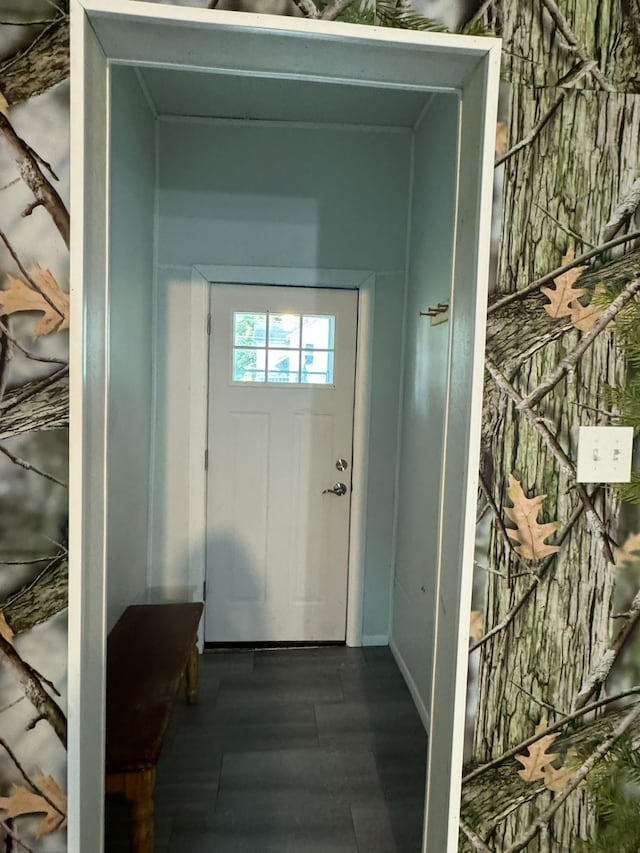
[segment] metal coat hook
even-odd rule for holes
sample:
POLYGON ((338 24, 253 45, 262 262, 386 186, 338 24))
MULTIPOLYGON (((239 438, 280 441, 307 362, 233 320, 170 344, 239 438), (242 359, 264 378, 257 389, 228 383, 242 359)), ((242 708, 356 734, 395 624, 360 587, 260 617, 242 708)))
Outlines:
POLYGON ((440 322, 444 322, 448 317, 442 315, 448 314, 449 308, 449 302, 438 302, 436 307, 429 307, 427 311, 420 311, 419 316, 426 316, 432 318, 432 326, 440 322), (433 319, 435 318, 440 318, 437 320, 433 319))

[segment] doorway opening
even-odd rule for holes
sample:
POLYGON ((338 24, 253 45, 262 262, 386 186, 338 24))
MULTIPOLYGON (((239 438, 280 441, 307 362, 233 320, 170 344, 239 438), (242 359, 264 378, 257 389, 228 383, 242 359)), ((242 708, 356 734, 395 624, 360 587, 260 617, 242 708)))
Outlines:
POLYGON ((206 607, 205 642, 277 642, 346 641, 346 626, 357 320, 357 291, 274 286, 220 284, 211 286, 207 477, 206 586, 213 594, 206 607))
POLYGON ((206 422, 206 386, 194 365, 207 363, 207 341, 189 331, 206 316, 201 302, 210 280, 229 281, 225 268, 251 283, 256 270, 287 268, 327 283, 347 270, 366 270, 376 283, 371 293, 369 409, 353 426, 369 436, 363 488, 352 489, 351 526, 361 529, 359 558, 349 563, 362 568, 358 643, 390 644, 406 683, 430 730, 423 849, 453 850, 461 757, 454 734, 463 725, 466 621, 470 595, 482 345, 493 144, 499 46, 492 40, 403 32, 160 6, 85 0, 74 4, 72 153, 75 227, 72 269, 74 316, 81 319, 72 331, 70 569, 70 662, 69 845, 71 853, 96 848, 96 816, 102 816, 104 635, 126 605, 139 600, 199 599, 203 589, 205 442, 193 438, 206 422), (449 323, 432 327, 427 312, 439 303, 449 303, 449 323))
MULTIPOLYGON (((347 340, 355 351, 354 390, 350 416, 343 419, 341 430, 350 425, 352 454, 346 462, 347 469, 338 467, 343 457, 336 452, 335 466, 323 470, 322 489, 340 482, 343 470, 348 476, 350 512, 350 523, 342 527, 342 543, 343 572, 348 570, 346 596, 346 633, 342 638, 350 646, 383 644, 388 642, 387 611, 388 601, 381 605, 383 630, 366 628, 363 615, 366 577, 365 560, 368 517, 370 437, 372 410, 376 275, 369 270, 314 269, 281 267, 252 267, 220 265, 198 265, 192 269, 189 290, 190 306, 189 337, 191 341, 189 370, 191 389, 200 389, 188 399, 190 434, 189 480, 190 484, 188 522, 189 536, 187 590, 180 587, 181 594, 198 594, 206 582, 208 527, 207 501, 209 476, 201 461, 209 452, 215 438, 210 435, 211 417, 208 402, 212 377, 212 361, 216 322, 209 319, 212 313, 212 290, 220 280, 239 288, 266 288, 265 295, 284 287, 284 293, 302 293, 308 306, 314 304, 313 292, 322 303, 333 292, 358 302, 350 310, 350 324, 354 325, 354 312, 357 312, 357 328, 346 332, 347 340)), ((381 440, 397 441, 393 422, 383 422, 381 440)), ((322 495, 321 510, 335 513, 340 507, 327 502, 328 495, 322 495)), ((395 308, 395 330, 399 337, 402 304, 395 308)), ((387 515, 394 511, 389 495, 385 503, 387 515)), ((398 389, 390 385, 386 392, 397 397, 398 389)), ((163 591, 152 589, 151 595, 161 599, 163 591)), ((333 389, 316 389, 321 395, 333 389)), ((309 412, 308 400, 301 412, 309 412)), ((387 476, 393 476, 393 470, 387 466, 387 476)), ((375 452, 383 452, 380 444, 375 452)), ((203 633, 204 642, 210 639, 203 633)))

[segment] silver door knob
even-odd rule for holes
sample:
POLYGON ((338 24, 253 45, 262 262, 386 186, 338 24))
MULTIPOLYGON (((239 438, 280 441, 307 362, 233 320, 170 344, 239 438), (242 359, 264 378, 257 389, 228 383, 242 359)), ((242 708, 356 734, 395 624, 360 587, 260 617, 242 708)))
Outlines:
POLYGON ((343 483, 335 483, 332 487, 327 489, 323 490, 322 494, 331 493, 337 496, 342 496, 346 494, 347 490, 347 486, 343 483))

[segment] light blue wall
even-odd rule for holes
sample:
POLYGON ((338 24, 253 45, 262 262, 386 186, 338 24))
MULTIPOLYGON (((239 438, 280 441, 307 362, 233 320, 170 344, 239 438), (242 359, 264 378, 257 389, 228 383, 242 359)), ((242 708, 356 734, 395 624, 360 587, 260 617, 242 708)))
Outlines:
MULTIPOLYGON (((449 300, 452 282, 455 214, 458 105, 456 97, 442 95, 435 99, 415 136, 415 164, 409 266, 399 472, 397 540, 393 600, 392 641, 419 696, 424 710, 430 707, 437 560, 439 513, 450 324, 431 326, 429 318, 419 315, 430 306, 449 300)), ((456 649, 452 649, 452 667, 456 649)))
POLYGON ((409 131, 378 131, 271 123, 191 121, 163 120, 160 141, 160 197, 159 264, 187 265, 201 263, 392 270, 404 270, 407 203, 409 131))
POLYGON ((409 131, 262 123, 167 119, 159 124, 159 238, 158 242, 156 443, 151 548, 151 585, 179 593, 185 589, 184 565, 189 546, 187 531, 189 435, 188 422, 188 392, 191 264, 207 264, 373 270, 376 274, 375 320, 364 613, 364 635, 371 637, 387 637, 389 621, 399 386, 411 140, 409 131))
POLYGON ((155 163, 155 122, 132 69, 116 66, 112 70, 112 85, 110 203, 109 380, 108 392, 107 623, 109 629, 127 605, 143 601, 146 593, 151 423, 153 254, 155 163))

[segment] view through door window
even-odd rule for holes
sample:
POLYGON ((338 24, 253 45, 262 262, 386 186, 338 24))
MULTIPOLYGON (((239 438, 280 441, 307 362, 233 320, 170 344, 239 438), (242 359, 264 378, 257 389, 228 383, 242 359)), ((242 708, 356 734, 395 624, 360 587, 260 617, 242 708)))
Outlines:
POLYGON ((232 381, 246 383, 271 383, 332 385, 333 378, 335 315, 277 314, 268 312, 235 312, 233 316, 233 354, 232 381))

